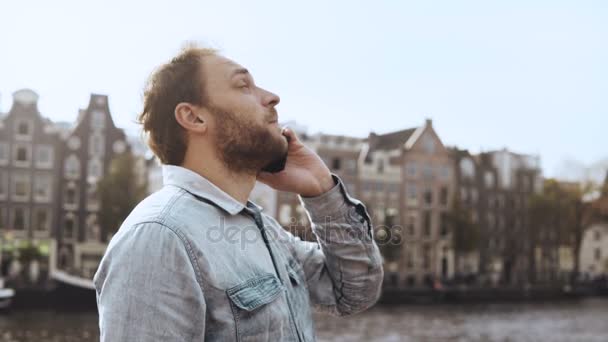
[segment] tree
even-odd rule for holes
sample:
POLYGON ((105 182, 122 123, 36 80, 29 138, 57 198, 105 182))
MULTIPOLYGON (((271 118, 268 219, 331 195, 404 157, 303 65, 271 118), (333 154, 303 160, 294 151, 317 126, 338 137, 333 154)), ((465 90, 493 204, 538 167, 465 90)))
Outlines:
POLYGON ((147 194, 147 182, 137 175, 136 160, 134 156, 128 151, 117 156, 111 163, 109 171, 98 183, 98 191, 100 202, 99 221, 104 237, 109 233, 114 234, 132 210, 147 194))
POLYGON ((473 222, 471 212, 461 207, 460 202, 455 200, 452 209, 447 217, 451 227, 453 248, 455 253, 456 265, 460 265, 460 259, 462 255, 477 250, 480 238, 480 233, 479 226, 473 222))

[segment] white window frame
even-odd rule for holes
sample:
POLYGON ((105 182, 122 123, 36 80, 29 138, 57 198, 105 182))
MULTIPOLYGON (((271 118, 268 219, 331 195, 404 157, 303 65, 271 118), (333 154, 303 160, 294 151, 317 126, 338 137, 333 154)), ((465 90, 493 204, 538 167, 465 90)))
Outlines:
POLYGON ((461 177, 464 179, 468 179, 473 180, 475 177, 475 164, 472 159, 467 157, 460 160, 459 166, 460 170, 461 177))
POLYGON ((103 156, 105 153, 105 140, 103 135, 99 133, 94 133, 90 135, 89 139, 89 143, 88 147, 89 151, 89 156, 103 156), (97 146, 99 147, 97 148, 93 148, 97 146))
POLYGON ((417 162, 413 161, 409 161, 411 162, 406 162, 405 168, 406 170, 406 175, 411 178, 413 178, 417 177, 418 171, 418 167, 417 162))
POLYGON ((53 168, 54 160, 54 149, 52 146, 44 145, 36 145, 35 148, 35 165, 37 168, 46 169, 51 169, 53 168), (41 152, 41 151, 46 150, 48 154, 48 161, 42 162, 39 157, 41 152))
POLYGON ((25 206, 16 206, 10 209, 10 216, 9 223, 8 227, 12 230, 19 232, 27 232, 29 224, 29 214, 28 210, 29 208, 25 206), (15 218, 17 209, 22 209, 24 213, 24 225, 23 229, 16 229, 14 223, 15 218))
POLYGON ((79 198, 80 194, 78 190, 78 188, 72 181, 65 186, 63 190, 64 192, 64 197, 63 204, 65 209, 70 210, 76 210, 79 206, 79 198), (67 200, 67 191, 69 190, 74 190, 75 194, 75 199, 74 203, 68 203, 67 200))
POLYGON ((14 126, 15 140, 22 141, 31 141, 33 137, 34 123, 32 120, 28 119, 20 118, 21 119, 16 119, 14 122, 14 126), (19 131, 19 127, 21 123, 25 123, 28 125, 28 129, 29 133, 25 135, 20 134, 19 131))
POLYGON ((34 184, 33 191, 34 201, 42 203, 50 203, 53 197, 54 179, 52 174, 36 174, 33 184, 34 184), (46 192, 43 196, 39 196, 37 192, 37 188, 43 180, 47 183, 45 187, 46 192))
POLYGON ((94 213, 92 213, 87 216, 86 221, 86 229, 85 233, 86 235, 86 239, 90 241, 100 241, 101 237, 101 228, 100 228, 97 215, 94 213), (92 230, 96 226, 97 230, 96 236, 93 236, 92 232, 92 230))
POLYGON ((11 179, 11 199, 17 202, 24 202, 29 201, 32 191, 32 179, 28 173, 13 173, 11 179), (22 196, 16 194, 17 186, 17 182, 23 182, 23 180, 26 184, 26 194, 22 196))
POLYGON ((10 161, 11 152, 9 143, 5 141, 1 141, 3 142, 0 142, 0 151, 2 151, 5 153, 0 153, 0 160, 0 165, 8 165, 10 161), (4 158, 1 157, 4 154, 4 158))
POLYGON ((13 162, 14 166, 19 167, 30 167, 32 162, 32 147, 30 144, 24 143, 14 143, 13 146, 13 162), (17 159, 18 153, 18 149, 22 147, 26 148, 26 161, 21 161, 17 159))
POLYGON ((35 233, 41 234, 46 233, 50 233, 51 227, 52 217, 53 213, 51 208, 43 207, 35 207, 34 209, 34 213, 33 217, 34 223, 32 229, 35 233), (46 224, 44 228, 45 229, 39 229, 38 214, 40 211, 44 211, 47 213, 47 217, 46 224))
POLYGON ((65 159, 64 164, 64 176, 68 179, 79 179, 81 175, 81 163, 79 158, 74 154, 71 154, 65 159), (71 171, 71 166, 69 165, 73 164, 74 162, 76 167, 77 172, 73 173, 71 171))
POLYGON ((106 114, 104 111, 98 110, 93 110, 91 113, 90 125, 91 129, 96 130, 101 130, 105 129, 106 125, 106 114))
POLYGON ((90 183, 94 183, 96 182, 103 177, 103 164, 101 160, 97 158, 93 158, 88 161, 87 166, 87 181, 90 183), (95 169, 99 171, 97 175, 93 172, 91 172, 95 169))
POLYGON ((87 187, 86 208, 90 211, 98 211, 100 206, 99 195, 98 197, 97 188, 97 184, 95 183, 90 183, 87 187))

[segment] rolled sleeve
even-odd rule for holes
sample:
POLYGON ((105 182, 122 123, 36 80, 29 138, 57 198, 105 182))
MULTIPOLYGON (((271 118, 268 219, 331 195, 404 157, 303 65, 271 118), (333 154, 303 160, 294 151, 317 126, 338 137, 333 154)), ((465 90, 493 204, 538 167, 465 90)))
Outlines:
POLYGON ((379 299, 383 277, 382 257, 376 244, 373 239, 371 221, 363 203, 351 197, 339 177, 333 175, 337 185, 325 193, 315 197, 299 197, 308 214, 319 248, 310 248, 310 242, 298 242, 296 246, 308 277, 310 296, 315 306, 327 312, 339 315, 346 315, 359 312, 372 306, 379 299))

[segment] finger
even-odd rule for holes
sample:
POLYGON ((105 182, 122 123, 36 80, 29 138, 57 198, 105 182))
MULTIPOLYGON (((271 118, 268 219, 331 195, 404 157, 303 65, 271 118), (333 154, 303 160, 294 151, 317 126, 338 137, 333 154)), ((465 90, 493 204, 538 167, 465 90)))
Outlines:
POLYGON ((297 135, 293 130, 288 127, 284 127, 282 131, 282 134, 287 138, 290 143, 300 143, 300 141, 297 135))

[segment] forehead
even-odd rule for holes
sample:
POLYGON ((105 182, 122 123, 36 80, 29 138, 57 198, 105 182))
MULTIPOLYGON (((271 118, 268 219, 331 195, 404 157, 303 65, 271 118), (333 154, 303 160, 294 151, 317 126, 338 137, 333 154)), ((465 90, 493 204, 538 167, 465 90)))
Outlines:
POLYGON ((239 74, 239 71, 245 70, 245 68, 239 64, 223 56, 217 55, 212 55, 210 56, 204 56, 202 63, 202 70, 208 85, 213 85, 219 83, 225 83, 230 81, 235 75, 239 74))

